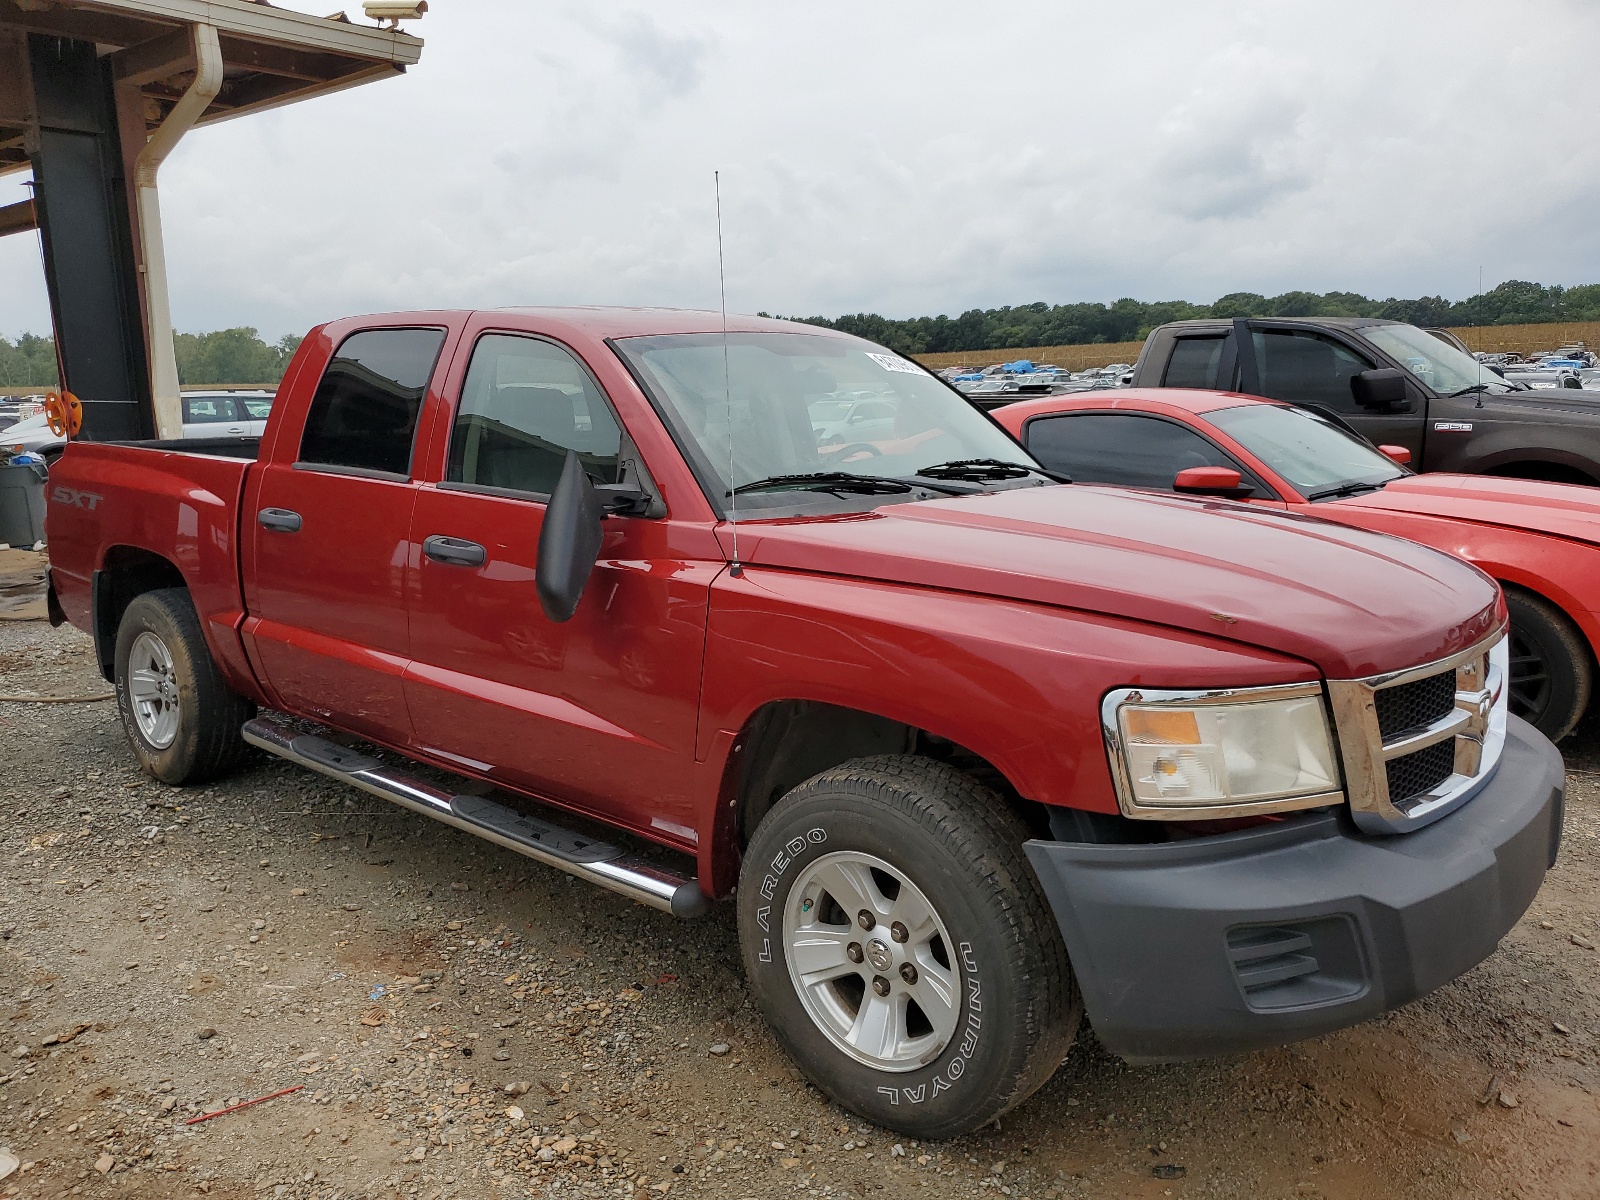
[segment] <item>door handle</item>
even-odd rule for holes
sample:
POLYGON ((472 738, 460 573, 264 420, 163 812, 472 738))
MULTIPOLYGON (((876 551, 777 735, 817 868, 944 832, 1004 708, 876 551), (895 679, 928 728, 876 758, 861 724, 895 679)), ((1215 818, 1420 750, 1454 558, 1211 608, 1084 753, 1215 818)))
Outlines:
POLYGON ((280 532, 291 533, 299 532, 302 526, 302 519, 299 513, 284 509, 274 508, 266 508, 258 511, 258 523, 266 529, 280 532))
POLYGON ((463 539, 441 535, 432 535, 425 539, 422 552, 429 558, 442 564, 472 567, 481 567, 487 562, 487 551, 482 545, 463 539))

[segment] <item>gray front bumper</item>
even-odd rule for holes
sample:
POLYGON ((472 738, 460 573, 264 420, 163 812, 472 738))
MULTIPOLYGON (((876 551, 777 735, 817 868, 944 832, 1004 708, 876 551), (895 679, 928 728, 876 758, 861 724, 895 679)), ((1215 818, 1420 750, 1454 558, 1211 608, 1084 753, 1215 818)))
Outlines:
POLYGON ((1157 1062, 1229 1053, 1291 1042, 1361 1022, 1433 990, 1486 958, 1529 906, 1555 857, 1561 836, 1564 770, 1556 748, 1529 725, 1512 717, 1502 760, 1492 780, 1467 806, 1423 830, 1392 837, 1362 835, 1343 814, 1323 813, 1221 836, 1158 844, 1106 845, 1033 840, 1024 847, 1056 913, 1096 1034, 1107 1048, 1132 1062, 1157 1062))

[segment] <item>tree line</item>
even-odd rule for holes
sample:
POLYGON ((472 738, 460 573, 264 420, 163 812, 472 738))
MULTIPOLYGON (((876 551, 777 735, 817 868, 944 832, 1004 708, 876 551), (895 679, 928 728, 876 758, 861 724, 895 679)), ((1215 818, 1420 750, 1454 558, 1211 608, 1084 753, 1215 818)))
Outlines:
MULTIPOLYGON (((1141 341, 1153 327, 1170 321, 1214 317, 1366 316, 1400 320, 1428 328, 1600 321, 1600 284, 1568 288, 1509 280, 1482 294, 1455 302, 1438 297, 1374 300, 1356 293, 1291 291, 1272 297, 1243 292, 1226 295, 1209 304, 1121 299, 1112 303, 1032 304, 969 310, 957 316, 889 318, 873 313, 795 318, 804 322, 848 332, 908 354, 1141 341)), ((253 327, 239 327, 205 333, 174 336, 180 382, 187 384, 276 384, 301 340, 292 334, 268 344, 253 327)), ((24 333, 14 343, 0 336, 0 387, 54 387, 58 381, 53 338, 24 333)))
MULTIPOLYGON (((264 341, 255 328, 241 327, 198 334, 176 333, 173 345, 181 384, 277 384, 299 344, 300 336, 288 335, 271 344, 264 341)), ((24 333, 14 342, 0 336, 0 387, 53 387, 59 384, 54 338, 24 333)))
POLYGON ((1121 299, 1112 303, 1030 304, 964 312, 960 315, 896 319, 870 313, 796 319, 854 334, 907 354, 1142 341, 1152 328, 1170 321, 1206 318, 1332 316, 1382 317, 1428 327, 1535 324, 1600 320, 1600 284, 1567 288, 1510 280, 1482 294, 1455 302, 1437 296, 1375 300, 1355 293, 1294 291, 1271 297, 1245 292, 1228 294, 1209 304, 1121 299))

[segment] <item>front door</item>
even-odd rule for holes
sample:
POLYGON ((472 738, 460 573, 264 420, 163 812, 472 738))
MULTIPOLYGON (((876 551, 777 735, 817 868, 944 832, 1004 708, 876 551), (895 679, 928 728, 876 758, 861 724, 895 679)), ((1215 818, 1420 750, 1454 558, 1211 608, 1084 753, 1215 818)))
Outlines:
POLYGON ((401 680, 409 655, 406 611, 407 541, 418 489, 411 479, 412 450, 423 401, 446 334, 442 328, 362 330, 347 337, 333 355, 310 404, 298 453, 293 460, 279 448, 247 498, 247 546, 253 546, 246 632, 269 684, 286 707, 380 741, 404 746, 412 731, 401 680))
POLYGON ((690 846, 694 838, 692 767, 709 582, 723 565, 680 560, 670 550, 671 518, 607 517, 601 557, 574 618, 552 623, 542 612, 535 589, 537 547, 547 502, 569 450, 576 451, 592 478, 615 483, 623 458, 636 457, 596 380, 570 350, 539 337, 488 332, 478 338, 459 390, 442 483, 421 488, 411 525, 414 566, 406 690, 418 748, 440 760, 690 846))
POLYGON ((1376 445, 1399 445, 1411 450, 1414 462, 1421 463, 1425 401, 1412 396, 1410 411, 1379 410, 1355 404, 1350 380, 1357 374, 1374 368, 1374 362, 1337 339, 1306 330, 1270 329, 1253 331, 1254 354, 1260 376, 1257 394, 1329 413, 1344 421, 1376 445))

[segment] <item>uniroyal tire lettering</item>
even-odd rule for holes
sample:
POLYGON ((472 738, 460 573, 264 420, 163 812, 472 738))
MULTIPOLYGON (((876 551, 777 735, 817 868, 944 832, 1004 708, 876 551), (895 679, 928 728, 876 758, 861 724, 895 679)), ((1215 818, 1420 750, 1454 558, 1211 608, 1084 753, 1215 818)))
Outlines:
MULTIPOLYGON (((971 943, 962 942, 959 947, 963 966, 968 974, 968 996, 964 1035, 956 1052, 941 1074, 936 1074, 931 1081, 931 1094, 934 1098, 942 1091, 951 1090, 952 1085, 964 1075, 967 1063, 976 1053, 982 1021, 980 1014, 982 1009, 981 984, 977 976, 978 966, 971 943)), ((899 1105, 901 1095, 912 1104, 921 1104, 929 1094, 929 1084, 922 1084, 915 1087, 896 1088, 881 1086, 877 1089, 879 1093, 888 1096, 891 1104, 899 1105)))
POLYGON ((756 919, 760 927, 764 933, 770 932, 770 914, 771 910, 770 906, 763 906, 758 909, 756 915, 756 919))
POLYGON ((771 900, 774 896, 777 884, 777 878, 771 874, 764 877, 761 887, 761 894, 764 899, 771 900))

